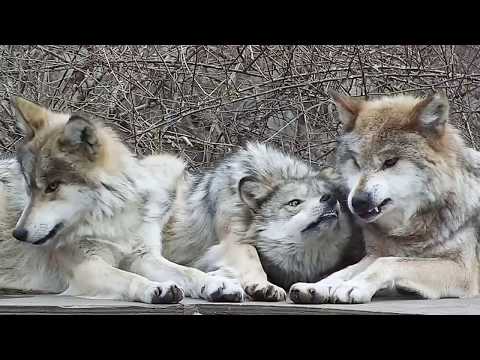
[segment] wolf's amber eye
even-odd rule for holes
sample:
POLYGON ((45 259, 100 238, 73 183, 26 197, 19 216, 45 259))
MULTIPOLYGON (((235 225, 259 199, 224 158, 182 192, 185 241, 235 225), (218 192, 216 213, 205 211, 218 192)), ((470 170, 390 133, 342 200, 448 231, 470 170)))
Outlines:
POLYGON ((293 199, 295 200, 292 200, 287 204, 291 207, 296 207, 302 203, 302 201, 298 199, 293 199))
POLYGON ((392 167, 398 162, 399 158, 397 157, 393 158, 392 158, 385 161, 382 167, 384 169, 392 167))
POLYGON ((45 193, 50 193, 56 191, 60 183, 59 181, 55 181, 47 185, 46 190, 45 188, 45 193))

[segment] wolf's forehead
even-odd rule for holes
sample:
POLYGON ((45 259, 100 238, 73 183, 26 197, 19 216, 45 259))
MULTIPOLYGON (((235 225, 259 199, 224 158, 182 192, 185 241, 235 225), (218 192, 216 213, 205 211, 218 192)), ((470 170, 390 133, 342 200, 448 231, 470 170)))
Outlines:
POLYGON ((362 145, 362 138, 354 132, 345 134, 337 139, 337 146, 336 151, 337 159, 342 160, 346 158, 350 158, 352 154, 355 155, 360 153, 362 145))
POLYGON ((75 185, 88 185, 93 186, 92 182, 85 173, 82 172, 74 162, 70 161, 66 157, 49 155, 43 154, 38 164, 38 176, 44 181, 56 181, 60 180, 64 183, 75 185))
POLYGON ((355 122, 355 129, 358 131, 373 132, 381 130, 396 129, 407 126, 411 120, 412 112, 421 99, 411 96, 403 95, 405 96, 393 96, 380 98, 366 102, 359 113, 355 122))
POLYGON ((60 152, 52 151, 46 147, 41 149, 37 149, 27 146, 18 151, 17 156, 24 174, 31 186, 39 186, 49 181, 56 181, 60 180, 66 183, 81 185, 91 184, 87 176, 79 170, 73 161, 69 161, 67 157, 60 152))
POLYGON ((394 155, 402 156, 415 156, 424 146, 424 141, 422 137, 414 132, 401 129, 377 129, 369 133, 365 133, 354 130, 350 133, 345 135, 339 139, 337 149, 337 161, 342 161, 353 156, 366 160, 394 155))
POLYGON ((323 179, 319 178, 307 178, 293 181, 286 183, 279 189, 279 193, 289 195, 294 194, 306 196, 318 193, 322 193, 329 190, 331 186, 330 183, 323 179))

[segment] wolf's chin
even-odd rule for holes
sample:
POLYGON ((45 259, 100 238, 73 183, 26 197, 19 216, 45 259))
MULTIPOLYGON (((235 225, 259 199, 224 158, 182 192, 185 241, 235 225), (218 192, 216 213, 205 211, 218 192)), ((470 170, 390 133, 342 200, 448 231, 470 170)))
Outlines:
POLYGON ((387 198, 378 206, 369 210, 367 212, 359 214, 358 212, 354 212, 362 221, 366 223, 370 223, 374 222, 378 220, 383 216, 391 209, 391 205, 392 201, 390 198, 387 198))

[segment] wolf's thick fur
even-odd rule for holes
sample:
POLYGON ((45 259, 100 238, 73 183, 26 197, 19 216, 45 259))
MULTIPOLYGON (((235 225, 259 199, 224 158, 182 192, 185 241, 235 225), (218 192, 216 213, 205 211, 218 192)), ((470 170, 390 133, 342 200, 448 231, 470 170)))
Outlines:
POLYGON ((330 302, 357 303, 368 302, 377 291, 384 288, 398 288, 417 293, 425 298, 470 297, 479 294, 478 232, 480 204, 480 154, 466 147, 458 132, 448 122, 448 100, 439 94, 425 98, 417 98, 405 95, 381 98, 368 101, 358 100, 333 94, 345 131, 339 142, 337 153, 338 170, 350 190, 348 204, 362 225, 365 237, 367 256, 357 264, 346 268, 315 284, 294 284, 290 294, 295 302, 330 302))
POLYGON ((2 156, 0 160, 0 273, 0 287, 26 290, 34 290, 48 292, 58 292, 60 288, 65 288, 66 284, 62 275, 58 272, 56 262, 50 260, 51 254, 48 248, 33 246, 19 241, 13 238, 12 232, 19 217, 26 203, 26 189, 18 162, 13 158, 2 156))
POLYGON ((335 270, 359 260, 362 252, 360 239, 352 240, 352 222, 347 208, 341 208, 337 200, 343 200, 334 173, 330 170, 319 172, 314 170, 301 161, 269 146, 251 143, 247 147, 224 159, 213 169, 186 177, 183 184, 178 189, 172 217, 167 225, 164 237, 164 253, 167 258, 179 263, 197 267, 206 271, 216 271, 239 278, 244 289, 250 297, 256 300, 276 301, 285 299, 285 292, 280 286, 286 289, 295 281, 316 281, 335 270))
POLYGON ((15 102, 19 126, 25 134, 25 142, 20 146, 17 156, 25 182, 15 161, 5 160, 0 164, 2 180, 2 199, 5 203, 0 246, 0 286, 28 290, 40 290, 79 296, 130 300, 151 303, 179 302, 185 295, 210 300, 241 301, 244 293, 237 281, 210 274, 172 263, 161 256, 162 244, 161 233, 170 211, 178 179, 183 176, 184 164, 172 155, 161 155, 140 160, 136 159, 109 128, 100 123, 80 116, 53 112, 18 97, 15 102), (11 238, 10 233, 14 219, 18 218, 20 207, 23 210, 12 235, 23 242, 11 238))

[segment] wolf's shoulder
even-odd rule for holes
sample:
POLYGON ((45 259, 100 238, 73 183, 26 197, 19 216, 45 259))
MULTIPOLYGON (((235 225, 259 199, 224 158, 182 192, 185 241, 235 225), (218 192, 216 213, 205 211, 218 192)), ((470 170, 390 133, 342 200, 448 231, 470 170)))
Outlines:
MULTIPOLYGON (((149 155, 139 161, 142 166, 150 178, 154 180, 160 186, 168 190, 174 190, 177 184, 183 176, 186 170, 184 161, 179 157, 175 155, 167 153, 163 153, 161 154, 149 155)), ((148 179, 144 179, 141 181, 145 181, 148 179)))

